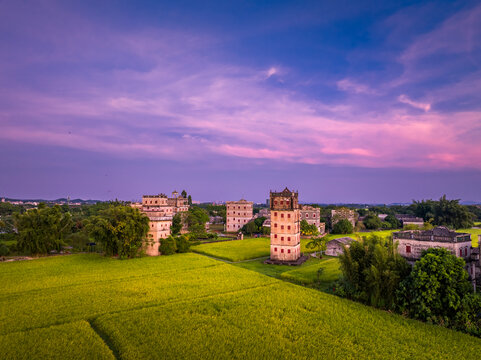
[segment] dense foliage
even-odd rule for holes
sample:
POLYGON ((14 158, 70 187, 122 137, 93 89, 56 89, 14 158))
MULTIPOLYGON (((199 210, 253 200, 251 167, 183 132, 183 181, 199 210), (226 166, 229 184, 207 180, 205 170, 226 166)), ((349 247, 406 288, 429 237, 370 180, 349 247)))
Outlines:
POLYGON ((332 233, 335 234, 349 234, 353 232, 353 227, 350 221, 346 219, 342 219, 335 223, 332 229, 332 233))
POLYGON ((459 200, 450 200, 446 199, 446 195, 443 195, 438 201, 428 200, 414 201, 410 208, 416 216, 422 217, 425 221, 429 221, 434 225, 442 225, 457 229, 460 228, 468 228, 472 226, 474 217, 472 213, 470 213, 467 207, 459 204, 459 200))
POLYGON ((318 228, 317 228, 315 224, 310 224, 305 220, 301 220, 300 225, 300 231, 302 235, 311 236, 315 236, 319 234, 318 228))
POLYGON ((241 230, 244 234, 248 234, 251 236, 254 234, 266 234, 266 228, 262 226, 264 222, 267 219, 264 217, 259 217, 255 219, 250 221, 241 228, 241 230))
POLYGON ((149 219, 138 210, 128 206, 118 205, 110 205, 105 210, 101 210, 98 215, 90 217, 87 226, 87 231, 91 237, 102 244, 107 255, 117 255, 121 258, 131 258, 137 256, 141 250, 143 242, 147 240, 147 234, 149 230, 149 219))
POLYGON ((60 251, 65 242, 65 238, 71 231, 72 221, 70 213, 63 213, 58 205, 49 208, 41 203, 37 209, 32 209, 22 214, 15 214, 15 225, 18 230, 18 238, 17 248, 22 252, 34 254, 45 254, 53 250, 60 251))
POLYGON ((393 309, 395 304, 395 295, 400 282, 408 275, 411 269, 410 265, 397 253, 395 245, 390 241, 386 242, 384 239, 377 236, 370 236, 354 242, 349 246, 339 258, 343 275, 337 290, 339 294, 371 305, 377 307, 388 309, 393 309))
POLYGON ((165 239, 161 239, 160 242, 159 251, 161 255, 171 255, 177 253, 185 253, 189 251, 192 243, 189 237, 193 235, 182 235, 178 236, 170 236, 165 239))
POLYGON ((366 217, 363 221, 364 224, 366 229, 373 230, 380 229, 382 226, 382 221, 377 215, 373 214, 370 214, 366 216, 366 217))
POLYGON ((203 237, 205 233, 205 225, 209 220, 209 216, 207 211, 197 206, 191 206, 188 211, 185 221, 187 225, 188 231, 194 234, 199 237, 203 237))
POLYGON ((398 306, 400 311, 414 318, 446 325, 452 323, 461 307, 462 300, 467 294, 472 292, 472 287, 468 279, 468 274, 464 268, 465 264, 464 260, 453 255, 447 250, 443 248, 433 248, 424 251, 421 259, 416 262, 412 272, 407 278, 403 280, 398 291, 398 306))

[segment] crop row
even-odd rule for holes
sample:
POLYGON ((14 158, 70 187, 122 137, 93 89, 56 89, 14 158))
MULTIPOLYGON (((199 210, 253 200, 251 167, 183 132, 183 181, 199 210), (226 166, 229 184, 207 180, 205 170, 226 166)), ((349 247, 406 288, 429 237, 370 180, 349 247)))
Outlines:
POLYGON ((0 336, 0 358, 5 359, 95 359, 116 359, 111 351, 103 341, 86 321, 78 321, 78 322, 21 332, 0 336))
POLYGON ((248 358, 285 358, 308 359, 316 358, 337 359, 476 359, 481 349, 481 340, 440 327, 410 320, 313 290, 281 282, 274 285, 237 294, 219 295, 179 305, 174 304, 103 316, 95 320, 95 326, 107 333, 122 359, 137 359, 155 356, 167 359, 182 358, 198 359, 215 358, 243 359, 248 358))
POLYGON ((123 261, 94 254, 78 254, 80 255, 48 257, 27 261, 8 263, 0 263, 0 281, 2 288, 1 297, 6 294, 11 294, 25 291, 78 285, 113 280, 125 279, 145 276, 147 277, 161 275, 165 275, 170 272, 179 272, 219 265, 218 261, 193 254, 183 254, 178 256, 148 257, 134 259, 123 261))
MULTIPOLYGON (((120 271, 121 278, 51 288, 45 288, 40 285, 39 289, 0 295, 0 334, 31 329, 69 322, 82 319, 89 319, 111 312, 122 311, 172 302, 180 302, 195 298, 202 297, 268 285, 276 280, 255 273, 213 260, 205 259, 216 262, 216 266, 203 267, 187 270, 174 271, 170 268, 164 266, 165 273, 160 271, 152 275, 139 276, 124 278, 124 272, 120 271)), ((178 256, 187 262, 195 257, 205 258, 191 253, 188 257, 178 256)))

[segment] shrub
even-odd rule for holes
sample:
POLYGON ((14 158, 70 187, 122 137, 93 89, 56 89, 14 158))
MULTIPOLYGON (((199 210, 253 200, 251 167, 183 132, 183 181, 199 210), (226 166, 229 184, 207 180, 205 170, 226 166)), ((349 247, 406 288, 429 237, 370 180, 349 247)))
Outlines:
POLYGON ((9 255, 10 251, 8 247, 5 244, 1 243, 0 244, 0 256, 5 256, 9 255))
POLYGON ((172 236, 160 240, 160 242, 159 251, 161 255, 172 255, 176 253, 177 249, 176 239, 172 236))
POLYGON ((178 253, 185 253, 189 251, 190 249, 191 243, 187 236, 183 235, 181 235, 175 239, 176 244, 178 253))

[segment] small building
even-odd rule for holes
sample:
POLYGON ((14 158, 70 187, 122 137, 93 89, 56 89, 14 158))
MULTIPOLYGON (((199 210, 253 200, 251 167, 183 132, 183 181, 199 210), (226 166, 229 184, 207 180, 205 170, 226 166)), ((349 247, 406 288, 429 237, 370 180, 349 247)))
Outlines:
POLYGON ((424 222, 423 218, 417 217, 413 215, 405 214, 396 214, 395 217, 400 221, 401 221, 403 226, 410 225, 414 225, 420 227, 420 228, 424 226, 424 222))
POLYGON ((356 214, 354 210, 352 210, 345 208, 341 208, 339 209, 335 209, 331 210, 331 227, 332 227, 338 222, 345 219, 349 221, 352 225, 354 229, 356 222, 356 214))
POLYGON ((310 225, 315 225, 319 232, 322 233, 321 231, 320 220, 320 209, 307 205, 301 205, 300 208, 300 217, 301 221, 304 220, 310 225))
POLYGON ((343 237, 341 238, 333 239, 326 244, 326 249, 325 254, 329 256, 338 256, 344 252, 344 247, 349 248, 351 243, 356 240, 349 237, 343 237))
POLYGON ((253 218, 253 202, 247 201, 243 199, 239 201, 226 201, 226 217, 225 232, 236 232, 238 231, 253 218))
POLYGON ((445 248, 453 254, 464 259, 466 262, 470 262, 471 256, 471 236, 467 233, 460 233, 442 226, 427 230, 413 230, 393 232, 393 241, 398 243, 398 253, 409 261, 414 262, 422 257, 422 251, 431 248, 445 248))

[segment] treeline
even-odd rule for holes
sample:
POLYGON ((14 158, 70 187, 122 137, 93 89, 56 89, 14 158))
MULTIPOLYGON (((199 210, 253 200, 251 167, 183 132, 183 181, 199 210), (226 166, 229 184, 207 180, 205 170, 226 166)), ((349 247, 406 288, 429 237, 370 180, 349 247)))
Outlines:
POLYGON ((481 295, 474 293, 466 271, 464 260, 453 255, 444 248, 432 248, 423 252, 421 259, 417 261, 413 267, 403 258, 398 254, 395 243, 376 236, 371 236, 351 244, 339 258, 342 272, 342 276, 333 289, 335 294, 379 308, 395 312, 411 318, 448 327, 466 332, 477 336, 481 336, 481 295))
POLYGON ((481 208, 473 205, 463 205, 459 203, 460 199, 447 199, 445 194, 438 200, 423 200, 419 201, 413 200, 412 204, 408 206, 394 205, 396 206, 374 206, 367 209, 358 209, 359 216, 365 216, 381 214, 385 214, 393 216, 396 214, 406 214, 422 218, 424 221, 436 226, 445 226, 456 229, 463 228, 469 228, 473 226, 474 221, 481 221, 481 208))

